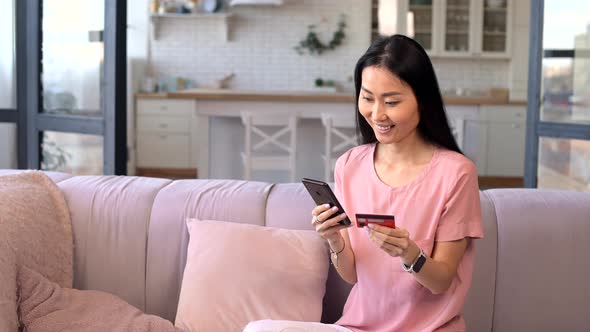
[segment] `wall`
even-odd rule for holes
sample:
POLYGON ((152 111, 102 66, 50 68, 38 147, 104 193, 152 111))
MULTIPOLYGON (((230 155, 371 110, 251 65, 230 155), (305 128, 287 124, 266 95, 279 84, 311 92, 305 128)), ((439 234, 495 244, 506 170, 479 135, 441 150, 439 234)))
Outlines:
MULTIPOLYGON (((321 1, 305 0, 286 0, 284 5, 277 7, 255 6, 239 6, 228 9, 234 14, 229 23, 230 40, 226 42, 223 36, 223 21, 218 19, 163 19, 159 29, 159 39, 152 42, 152 62, 155 72, 195 79, 199 85, 210 85, 227 73, 232 72, 237 73, 230 87, 239 89, 278 90, 304 90, 312 88, 314 79, 318 77, 333 79, 342 84, 345 89, 353 89, 350 80, 355 62, 370 43, 370 27, 371 23, 370 0, 325 0, 321 1), (321 56, 298 55, 292 48, 305 36, 308 24, 318 24, 317 30, 322 33, 322 39, 327 40, 335 29, 340 14, 347 14, 347 36, 343 46, 321 56)), ((528 18, 528 5, 529 1, 514 1, 513 25, 515 36, 513 43, 514 56, 512 60, 486 59, 460 59, 434 58, 433 62, 439 78, 441 89, 469 88, 485 90, 491 87, 503 87, 516 90, 515 99, 524 99, 526 95, 526 66, 529 52, 521 53, 522 37, 528 42, 528 18)))
POLYGON ((509 86, 511 93, 510 98, 514 100, 526 100, 527 96, 529 53, 529 36, 530 14, 530 0, 513 0, 512 31, 512 52, 513 56, 511 60, 508 74, 509 82, 509 86))
POLYGON ((486 90, 492 87, 499 87, 508 88, 508 75, 509 61, 502 59, 463 59, 441 58, 433 58, 432 60, 439 82, 440 88, 444 93, 457 88, 477 90, 486 90))
POLYGON ((230 9, 234 16, 229 18, 229 40, 225 42, 223 32, 223 20, 212 18, 190 19, 164 19, 160 27, 158 40, 152 42, 152 63, 156 72, 187 77, 195 80, 200 85, 209 85, 229 72, 237 74, 231 84, 231 88, 244 89, 283 90, 302 90, 311 89, 316 78, 332 79, 342 84, 347 88, 351 88, 350 77, 357 59, 366 49, 370 42, 370 25, 371 13, 369 0, 306 0, 302 1, 288 0, 281 6, 237 6, 230 9), (320 56, 300 55, 293 49, 306 35, 308 25, 316 24, 320 39, 326 42, 330 40, 342 13, 346 16, 346 38, 341 46, 320 56))
MULTIPOLYGON (((315 78, 319 76, 336 80, 347 89, 353 89, 349 79, 356 61, 369 45, 371 18, 370 0, 285 0, 285 4, 279 7, 235 7, 228 9, 234 14, 229 20, 229 41, 224 41, 224 26, 222 20, 210 18, 194 19, 164 19, 159 27, 159 38, 145 43, 144 59, 154 72, 181 76, 195 80, 200 85, 209 85, 232 70, 236 75, 230 87, 236 89, 259 90, 302 90, 311 89, 315 78), (307 24, 317 24, 323 40, 329 39, 329 34, 334 31, 339 17, 344 12, 347 16, 347 36, 342 46, 322 56, 299 55, 292 49, 307 34, 307 24)), ((514 10, 511 23, 513 28, 512 49, 514 56, 508 59, 432 58, 442 91, 449 91, 457 88, 483 90, 493 87, 506 87, 514 90, 510 99, 526 100, 526 78, 528 58, 528 50, 521 45, 528 45, 528 12, 529 0, 512 0, 514 10)), ((210 155, 210 177, 240 178, 242 173, 241 161, 236 154, 231 161, 223 151, 242 145, 243 135, 240 119, 212 118, 211 123, 210 141, 215 142, 210 155)), ((299 140, 324 139, 311 133, 321 133, 321 124, 308 120, 299 140)), ((321 169, 307 164, 298 165, 300 175, 321 174, 321 169)), ((136 6, 133 10, 137 13, 144 13, 148 5, 148 0, 131 0, 136 6)), ((145 26, 149 26, 147 15, 143 18, 136 16, 145 26)), ((318 149, 313 155, 322 154, 318 149)))

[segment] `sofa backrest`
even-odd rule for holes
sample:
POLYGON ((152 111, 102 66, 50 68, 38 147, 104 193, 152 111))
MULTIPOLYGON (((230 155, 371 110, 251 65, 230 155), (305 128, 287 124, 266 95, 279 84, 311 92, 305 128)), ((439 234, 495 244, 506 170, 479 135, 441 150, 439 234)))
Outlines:
MULTIPOLYGON (((310 222, 310 212, 314 204, 302 184, 276 184, 230 180, 171 180, 135 177, 91 176, 77 176, 59 180, 58 185, 64 192, 71 211, 75 237, 75 287, 81 289, 92 289, 105 291, 118 295, 133 305, 151 314, 156 314, 172 321, 175 317, 185 263, 188 235, 185 223, 186 218, 211 219, 293 229, 312 229, 310 222)), ((468 308, 478 308, 472 312, 474 325, 491 327, 494 281, 496 275, 484 271, 495 271, 496 242, 492 232, 496 230, 493 209, 489 203, 483 203, 490 218, 486 218, 486 242, 476 255, 483 257, 486 268, 478 269, 474 282, 474 291, 468 302, 468 308)), ((351 286, 340 279, 336 271, 330 266, 322 322, 334 322, 339 317, 351 286)))
MULTIPOLYGON (((101 290, 117 295, 142 310, 174 321, 186 257, 188 241, 185 219, 191 217, 246 223, 293 229, 311 229, 310 212, 314 204, 301 184, 276 184, 230 180, 172 180, 139 177, 77 176, 48 172, 50 176, 63 191, 71 213, 74 235, 74 286, 79 289, 101 290)), ((586 282, 590 271, 590 260, 586 257, 590 249, 590 193, 526 189, 496 189, 480 192, 485 239, 476 241, 476 259, 471 290, 466 301, 464 314, 469 331, 524 331, 585 330, 590 324, 590 283, 586 282)), ((331 267, 326 291, 322 321, 333 322, 339 317, 350 286, 343 282, 331 267)), ((14 172, 0 169, 0 175, 14 172)))
POLYGON ((550 190, 520 189, 496 189, 485 191, 496 213, 498 232, 497 263, 493 315, 493 331, 590 331, 590 260, 587 255, 590 251, 590 193, 550 190))

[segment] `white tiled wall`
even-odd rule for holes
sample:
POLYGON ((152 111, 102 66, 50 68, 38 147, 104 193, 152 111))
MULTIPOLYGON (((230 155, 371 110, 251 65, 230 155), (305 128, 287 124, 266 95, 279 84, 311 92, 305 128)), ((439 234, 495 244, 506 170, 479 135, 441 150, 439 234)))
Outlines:
POLYGON ((368 48, 370 41, 370 23, 371 19, 370 0, 286 0, 282 6, 241 6, 229 8, 234 15, 229 18, 229 40, 225 42, 223 32, 223 20, 214 18, 190 19, 164 19, 160 27, 158 40, 152 42, 152 65, 156 72, 195 79, 198 85, 209 85, 230 71, 236 74, 229 87, 241 89, 286 90, 299 90, 312 89, 315 78, 331 79, 351 90, 353 84, 348 80, 352 75, 354 66, 359 56, 368 48), (306 36, 308 25, 315 24, 321 40, 327 43, 336 29, 341 13, 346 16, 346 38, 341 46, 320 56, 300 55, 293 48, 306 36))
MULTIPOLYGON (((197 19, 163 19, 159 31, 159 39, 151 42, 152 66, 156 72, 193 79, 199 85, 210 85, 230 71, 236 74, 229 87, 237 89, 280 90, 301 90, 312 89, 315 78, 333 79, 346 89, 353 89, 351 80, 354 64, 370 43, 370 29, 371 21, 370 0, 286 0, 282 6, 241 6, 228 9, 234 14, 229 20, 229 41, 224 41, 224 24, 222 19, 207 18, 197 19), (347 16, 346 38, 343 45, 320 56, 300 55, 293 49, 306 34, 308 25, 316 24, 322 40, 327 42, 335 30, 341 13, 347 16)), ((510 88, 512 99, 526 99, 526 76, 528 56, 515 56, 511 59, 470 59, 432 58, 442 91, 456 88, 482 90, 494 87, 510 88)), ((514 25, 513 52, 522 52, 523 38, 528 42, 528 20, 524 20, 523 16, 528 17, 528 1, 515 1, 514 25)))
POLYGON ((512 53, 519 56, 513 56, 510 64, 509 73, 509 77, 510 99, 526 100, 527 96, 528 73, 529 55, 529 35, 530 13, 530 1, 513 1, 512 32, 512 53))
POLYGON ((432 61, 439 81, 440 89, 444 91, 458 88, 476 90, 486 90, 492 87, 508 88, 508 77, 509 61, 498 59, 452 59, 434 58, 432 61))

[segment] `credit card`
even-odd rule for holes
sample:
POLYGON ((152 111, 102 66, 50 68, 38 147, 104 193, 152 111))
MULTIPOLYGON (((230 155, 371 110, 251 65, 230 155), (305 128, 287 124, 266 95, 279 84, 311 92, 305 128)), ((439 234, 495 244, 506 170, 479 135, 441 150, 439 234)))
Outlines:
POLYGON ((388 215, 366 214, 355 214, 357 222, 357 227, 363 227, 369 224, 375 224, 391 228, 395 228, 395 217, 392 215, 388 215))

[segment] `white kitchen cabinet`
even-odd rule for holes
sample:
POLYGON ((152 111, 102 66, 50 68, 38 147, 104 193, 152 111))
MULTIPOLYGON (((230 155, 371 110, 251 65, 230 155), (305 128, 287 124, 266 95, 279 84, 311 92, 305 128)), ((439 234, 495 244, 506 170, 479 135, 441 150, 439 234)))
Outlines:
POLYGON ((487 145, 488 125, 482 121, 470 119, 465 121, 465 139, 463 149, 464 154, 474 162, 478 170, 478 174, 484 177, 487 173, 487 145))
POLYGON ((512 5, 513 0, 479 0, 474 2, 474 32, 473 36, 474 50, 474 55, 489 58, 509 58, 511 53, 512 19, 512 5))
POLYGON ((440 34, 434 36, 440 40, 440 48, 436 50, 439 55, 446 56, 470 56, 476 52, 474 39, 476 27, 475 26, 476 20, 475 1, 465 0, 440 0, 441 6, 439 10, 439 15, 441 16, 439 28, 437 30, 440 34))
POLYGON ((524 124, 508 123, 490 123, 488 126, 488 147, 486 175, 491 176, 497 176, 520 177, 524 176, 524 165, 525 135, 524 124))
POLYGON ((400 0, 397 7, 396 20, 396 29, 397 33, 413 36, 427 51, 431 56, 446 57, 467 57, 506 58, 510 57, 512 10, 512 0, 400 0))
POLYGON ((170 99, 138 98, 137 103, 137 128, 136 132, 137 160, 137 167, 141 168, 186 169, 196 168, 196 160, 199 154, 195 148, 195 127, 197 123, 194 100, 170 99))
POLYGON ((526 106, 504 105, 447 105, 447 116, 454 134, 463 153, 476 164, 479 176, 502 177, 522 177, 524 173, 525 132, 526 116, 526 106), (456 128, 457 124, 461 124, 462 128, 456 128))
POLYGON ((485 174, 488 176, 511 177, 520 177, 524 176, 525 143, 526 131, 526 106, 482 106, 480 110, 483 119, 487 126, 486 169, 485 174))
POLYGON ((479 175, 485 175, 486 169, 486 150, 487 128, 485 122, 480 121, 479 108, 477 105, 447 105, 446 110, 448 120, 454 136, 460 148, 466 156, 476 164, 479 175))
POLYGON ((175 134, 139 133, 137 139, 138 167, 155 168, 190 168, 190 136, 186 134, 175 134))
MULTIPOLYGON (((435 36, 435 27, 439 25, 437 21, 441 17, 436 14, 440 11, 439 6, 440 2, 436 2, 431 1, 410 1, 402 6, 406 5, 406 8, 400 8, 402 11, 410 14, 411 20, 413 20, 413 29, 414 39, 422 45, 427 52, 431 53, 440 47, 436 44, 440 41, 435 36)), ((407 22, 406 23, 405 27, 408 27, 407 22)), ((410 31, 406 31, 406 33, 411 33, 410 31)), ((405 15, 407 20, 408 15, 405 15)))

